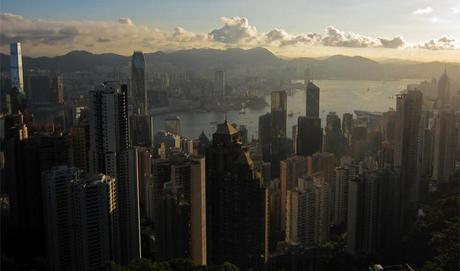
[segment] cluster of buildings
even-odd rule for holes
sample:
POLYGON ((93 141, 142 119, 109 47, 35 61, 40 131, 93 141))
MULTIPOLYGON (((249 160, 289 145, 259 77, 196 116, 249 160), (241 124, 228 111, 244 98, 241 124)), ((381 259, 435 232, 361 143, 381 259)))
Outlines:
MULTIPOLYGON (((268 265, 294 270, 317 270, 320 256, 318 248, 330 240, 332 234, 345 234, 347 252, 352 255, 375 254, 392 257, 404 229, 417 215, 418 203, 439 184, 448 181, 460 167, 460 97, 451 87, 446 73, 437 84, 438 96, 427 100, 414 85, 397 97, 396 109, 383 113, 358 112, 344 114, 341 120, 334 112, 328 114, 325 127, 321 125, 319 99, 321 90, 308 77, 305 81, 306 95, 306 115, 299 117, 291 138, 287 138, 287 95, 285 91, 274 91, 271 96, 271 111, 259 118, 259 140, 248 143, 246 127, 227 122, 219 123, 210 140, 203 132, 197 139, 187 139, 181 135, 180 118, 166 119, 164 131, 154 133, 145 84, 145 60, 142 52, 133 52, 129 83, 108 81, 98 84, 87 95, 86 103, 73 107, 72 121, 61 129, 52 129, 34 126, 33 103, 63 105, 62 82, 58 75, 33 79, 43 82, 38 90, 29 91, 23 86, 20 43, 11 46, 11 91, 3 95, 5 101, 1 117, 1 190, 8 203, 2 219, 15 242, 8 240, 9 257, 23 259, 32 265, 37 257, 46 257, 46 270, 99 270, 108 261, 125 264, 142 257, 163 261, 178 258, 190 258, 195 265, 212 265, 229 261, 243 269, 262 269, 268 265)), ((215 75, 215 97, 223 97, 225 89, 225 73, 218 71, 215 75)))

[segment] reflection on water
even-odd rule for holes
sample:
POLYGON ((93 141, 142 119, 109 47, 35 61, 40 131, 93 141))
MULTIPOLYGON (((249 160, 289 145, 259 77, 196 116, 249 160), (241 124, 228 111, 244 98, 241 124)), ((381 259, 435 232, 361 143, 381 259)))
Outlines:
MULTIPOLYGON (((323 127, 328 112, 335 112, 341 117, 343 113, 351 113, 355 110, 365 110, 382 112, 395 107, 395 100, 394 95, 405 89, 406 85, 420 82, 422 80, 416 79, 405 79, 396 81, 363 81, 341 80, 318 80, 314 82, 321 88, 320 99, 320 113, 323 127)), ((270 105, 264 108, 255 110, 247 109, 245 114, 240 114, 239 111, 230 111, 226 113, 218 112, 194 113, 185 112, 160 115, 155 115, 155 132, 164 129, 164 121, 168 116, 175 115, 181 117, 181 130, 184 136, 191 138, 197 138, 203 129, 210 138, 216 127, 215 122, 222 122, 225 118, 225 114, 230 122, 235 122, 239 125, 246 125, 249 133, 249 140, 253 137, 257 139, 258 121, 259 116, 270 111, 270 105)), ((292 96, 288 96, 288 113, 292 111, 292 116, 288 117, 287 128, 287 133, 290 138, 292 131, 292 126, 296 124, 298 115, 305 115, 305 90, 296 90, 292 96)), ((270 104, 270 97, 266 96, 267 103, 270 104)))

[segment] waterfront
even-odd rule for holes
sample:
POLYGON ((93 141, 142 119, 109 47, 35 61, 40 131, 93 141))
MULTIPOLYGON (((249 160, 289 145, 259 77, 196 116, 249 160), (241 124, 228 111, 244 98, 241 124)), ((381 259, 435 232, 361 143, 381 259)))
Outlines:
MULTIPOLYGON (((418 79, 404 79, 395 81, 365 81, 343 80, 318 80, 314 83, 319 86, 321 90, 320 99, 320 115, 324 127, 328 112, 336 112, 341 118, 343 113, 353 113, 353 110, 364 110, 382 112, 387 111, 390 107, 395 109, 395 100, 394 96, 404 90, 408 84, 418 83, 423 80, 418 79)), ((209 138, 216 129, 216 123, 222 122, 227 117, 228 121, 247 126, 249 139, 258 137, 257 133, 259 116, 270 111, 270 95, 264 96, 269 106, 259 109, 253 109, 247 108, 245 114, 240 114, 239 111, 217 112, 205 112, 201 113, 183 112, 155 115, 155 132, 164 129, 164 119, 173 116, 179 116, 181 120, 181 129, 184 136, 191 138, 197 138, 203 129, 209 138)), ((288 117, 287 126, 287 133, 290 138, 292 131, 292 126, 297 123, 297 117, 305 114, 305 90, 295 90, 292 96, 288 96, 288 113, 292 111, 292 116, 288 117)))

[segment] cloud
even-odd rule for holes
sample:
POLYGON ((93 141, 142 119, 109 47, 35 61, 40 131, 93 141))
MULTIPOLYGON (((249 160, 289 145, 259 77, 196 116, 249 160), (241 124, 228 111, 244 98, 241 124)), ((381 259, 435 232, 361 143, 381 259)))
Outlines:
POLYGON ((128 55, 134 50, 172 50, 194 48, 224 48, 238 46, 244 48, 259 46, 265 47, 277 52, 296 52, 314 47, 318 50, 323 46, 329 47, 366 48, 387 48, 391 49, 408 48, 423 48, 433 50, 440 50, 456 48, 456 43, 454 39, 446 37, 431 40, 426 43, 408 46, 404 39, 400 36, 386 38, 382 37, 375 38, 357 33, 344 31, 332 26, 327 27, 323 34, 306 32, 294 34, 280 28, 275 28, 267 32, 258 32, 256 27, 249 24, 249 19, 242 17, 221 17, 222 25, 207 33, 199 33, 187 30, 182 27, 178 26, 170 31, 164 31, 137 24, 127 17, 123 17, 112 21, 80 21, 31 19, 8 13, 0 13, 0 45, 2 50, 7 51, 9 43, 17 41, 23 42, 24 51, 26 55, 53 55, 66 53, 71 50, 90 50, 95 53, 112 52, 128 55))
POLYGON ((429 14, 433 12, 433 8, 429 6, 428 7, 416 9, 415 11, 413 11, 414 16, 415 15, 424 15, 429 14))
POLYGON ((188 31, 181 27, 175 27, 173 32, 170 36, 170 39, 174 41, 181 42, 186 42, 205 41, 209 38, 207 36, 202 34, 198 34, 188 31))
POLYGON ((118 22, 122 24, 133 25, 133 23, 131 19, 127 17, 122 17, 118 19, 118 22))
POLYGON ((321 42, 323 46, 343 47, 360 48, 373 47, 377 47, 379 43, 378 40, 365 36, 351 32, 345 32, 338 29, 333 26, 329 26, 326 30, 326 35, 321 42))
POLYGON ((159 49, 170 47, 179 48, 185 48, 203 46, 213 46, 207 42, 207 35, 189 32, 179 27, 172 32, 165 32, 154 30, 142 25, 137 25, 129 18, 123 17, 113 21, 61 21, 34 19, 29 19, 18 15, 6 13, 0 13, 0 23, 1 27, 0 38, 0 46, 6 48, 9 43, 16 41, 23 42, 23 47, 27 47, 28 54, 46 55, 64 53, 70 50, 81 50, 90 49, 95 52, 114 52, 128 54, 134 50, 142 48, 159 49))
POLYGON ((258 35, 256 27, 249 25, 248 19, 243 17, 221 17, 221 21, 225 24, 221 28, 215 29, 210 32, 209 36, 212 40, 224 43, 228 43, 235 44, 244 41, 250 41, 255 39, 258 35))
POLYGON ((456 40, 453 38, 444 36, 444 37, 439 38, 438 40, 434 40, 434 39, 427 42, 418 46, 419 48, 431 50, 446 50, 455 49, 456 47, 456 40))
POLYGON ((297 44, 312 45, 316 44, 321 38, 321 34, 311 33, 298 35, 294 35, 288 34, 285 30, 276 28, 265 34, 265 39, 269 44, 274 43, 278 43, 280 47, 295 45, 297 44))
POLYGON ((387 48, 401 48, 405 47, 405 40, 400 36, 390 39, 382 38, 378 38, 382 47, 387 48))
POLYGON ((435 17, 431 17, 430 20, 431 23, 443 23, 448 22, 447 20, 434 16, 435 17))

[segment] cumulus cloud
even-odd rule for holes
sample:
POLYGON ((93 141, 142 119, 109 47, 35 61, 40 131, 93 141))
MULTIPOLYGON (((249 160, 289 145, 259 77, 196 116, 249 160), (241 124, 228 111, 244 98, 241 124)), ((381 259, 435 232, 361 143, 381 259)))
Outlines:
POLYGON ((444 37, 439 38, 438 40, 434 40, 434 39, 427 42, 418 46, 419 48, 431 50, 444 50, 455 49, 456 47, 456 40, 453 38, 444 36, 444 37))
POLYGON ((322 43, 324 46, 345 47, 357 48, 374 47, 378 46, 378 40, 365 36, 351 32, 345 32, 338 29, 333 26, 329 26, 326 30, 326 36, 322 39, 322 43))
POLYGON ((321 39, 321 35, 315 33, 311 33, 298 35, 294 35, 288 34, 285 30, 276 28, 265 34, 265 40, 269 43, 278 43, 280 47, 299 44, 312 45, 317 43, 321 39))
POLYGON ((303 47, 316 46, 359 48, 423 48, 433 50, 454 49, 457 43, 453 38, 444 37, 421 44, 408 46, 402 37, 398 36, 386 38, 380 37, 375 38, 352 32, 347 32, 332 26, 327 27, 324 34, 306 32, 298 34, 292 34, 283 29, 275 28, 267 32, 258 32, 255 26, 250 25, 248 19, 243 17, 221 17, 222 25, 208 33, 198 33, 187 30, 179 26, 170 31, 164 31, 137 24, 129 18, 124 17, 111 21, 68 21, 29 19, 18 15, 7 13, 0 13, 0 46, 6 51, 9 43, 16 41, 22 41, 28 55, 49 55, 66 53, 71 50, 90 50, 94 52, 113 52, 125 54, 129 54, 134 50, 150 50, 200 48, 225 48, 229 46, 237 46, 246 47, 263 46, 278 51, 295 50, 303 47))
POLYGON ((17 15, 6 13, 0 13, 0 24, 2 30, 0 34, 0 45, 4 46, 15 41, 20 41, 30 48, 29 53, 32 51, 42 54, 47 52, 60 53, 76 49, 80 50, 89 49, 100 52, 114 51, 120 53, 129 53, 135 49, 144 48, 159 49, 167 47, 183 48, 190 47, 196 47, 200 45, 195 43, 202 43, 202 46, 210 46, 207 42, 207 35, 189 32, 179 27, 172 32, 165 32, 150 29, 145 26, 136 24, 129 18, 123 17, 113 21, 62 21, 29 19, 17 15))
POLYGON ((181 27, 176 27, 173 32, 170 36, 171 40, 179 42, 183 42, 200 41, 205 41, 209 38, 207 36, 202 34, 198 34, 188 31, 181 27))
POLYGON ((414 16, 415 15, 424 15, 429 14, 433 12, 433 8, 429 6, 428 7, 416 9, 415 11, 413 11, 414 16))
POLYGON ((249 25, 248 19, 243 17, 221 17, 221 21, 225 24, 221 28, 215 29, 210 32, 209 36, 212 40, 225 43, 229 43, 234 44, 238 43, 242 41, 251 41, 257 37, 257 32, 256 27, 249 25))
POLYGON ((387 48, 403 48, 405 45, 406 44, 404 39, 400 36, 390 39, 384 38, 378 38, 382 47, 387 48))
POLYGON ((2 32, 0 35, 0 41, 3 43, 8 43, 16 41, 22 41, 24 40, 36 43, 53 44, 73 41, 81 32, 73 25, 61 25, 55 22, 38 20, 34 21, 28 20, 21 16, 8 13, 0 13, 0 25, 2 25, 2 32))

